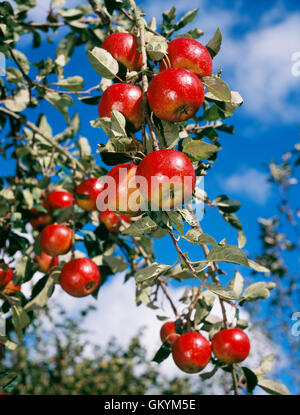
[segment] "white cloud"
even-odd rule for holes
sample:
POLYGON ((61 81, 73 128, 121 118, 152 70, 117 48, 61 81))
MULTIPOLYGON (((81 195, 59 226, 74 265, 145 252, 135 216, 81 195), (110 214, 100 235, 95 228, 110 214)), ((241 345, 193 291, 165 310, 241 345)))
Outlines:
POLYGON ((235 173, 229 177, 220 179, 220 185, 227 191, 231 193, 246 197, 255 202, 263 206, 267 201, 271 194, 271 187, 267 180, 268 176, 266 174, 259 171, 253 168, 245 170, 235 173))

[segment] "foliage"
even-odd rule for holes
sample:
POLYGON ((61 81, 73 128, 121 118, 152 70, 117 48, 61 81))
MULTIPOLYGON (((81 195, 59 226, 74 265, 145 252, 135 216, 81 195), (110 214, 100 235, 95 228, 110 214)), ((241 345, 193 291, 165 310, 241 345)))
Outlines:
MULTIPOLYGON (((6 263, 14 264, 14 285, 32 281, 37 269, 32 259, 34 252, 39 253, 39 232, 33 229, 34 244, 30 238, 31 230, 29 226, 32 206, 43 212, 45 195, 52 189, 63 188, 75 194, 74 189, 85 177, 105 175, 107 170, 92 156, 89 140, 80 136, 80 116, 77 112, 70 116, 70 110, 79 102, 89 105, 97 105, 99 96, 111 82, 120 80, 142 86, 145 95, 148 81, 157 71, 157 64, 165 55, 168 38, 194 20, 197 9, 177 19, 175 7, 164 13, 159 33, 153 20, 148 25, 134 2, 106 1, 105 6, 99 1, 94 0, 71 9, 64 8, 64 1, 52 1, 46 21, 42 23, 32 22, 27 19, 28 11, 35 6, 35 0, 17 2, 14 9, 5 1, 0 3, 0 51, 5 54, 8 64, 6 78, 0 79, 0 125, 7 136, 1 140, 1 155, 16 159, 16 173, 0 179, 0 244, 1 254, 6 263), (146 69, 139 72, 126 72, 110 54, 98 47, 111 30, 130 31, 138 35, 141 50, 147 53, 146 69), (57 33, 62 27, 65 31, 64 37, 57 46, 55 55, 32 63, 18 47, 18 39, 26 34, 32 35, 32 48, 39 48, 47 42, 53 42, 51 35, 57 33), (71 63, 75 51, 83 47, 86 52, 86 60, 102 78, 97 84, 84 89, 84 77, 75 73, 65 78, 65 66, 71 63), (46 102, 54 107, 66 122, 66 130, 56 133, 40 109, 46 102)), ((239 307, 248 302, 268 298, 275 284, 262 282, 244 288, 242 273, 225 278, 219 263, 224 262, 266 273, 268 269, 249 259, 242 249, 247 241, 241 223, 236 214, 240 207, 240 203, 222 194, 211 201, 208 196, 195 191, 193 199, 196 203, 203 199, 208 207, 216 208, 226 222, 236 230, 236 245, 228 245, 225 238, 219 242, 203 231, 190 204, 173 212, 147 212, 120 234, 110 234, 94 215, 81 210, 78 206, 57 211, 54 220, 66 224, 76 231, 73 256, 88 255, 100 268, 103 284, 108 276, 127 269, 126 279, 135 277, 137 290, 136 302, 157 310, 157 291, 161 290, 169 301, 176 317, 187 321, 187 328, 212 333, 239 320, 239 307), (152 238, 168 238, 179 256, 175 265, 158 264, 152 245, 152 238), (196 286, 186 289, 178 311, 166 287, 174 279, 181 281, 192 277, 196 286), (203 253, 196 262, 192 262, 187 254, 182 252, 178 242, 181 238, 200 246, 203 253), (213 301, 220 301, 224 317, 214 322, 210 315, 213 301), (224 306, 227 302, 237 308, 234 322, 228 322, 224 306), (93 227, 92 231, 86 226, 91 223, 93 227)), ((202 111, 188 123, 172 124, 158 120, 144 109, 148 125, 142 138, 132 133, 124 121, 124 117, 116 111, 108 118, 90 120, 94 128, 102 128, 108 137, 107 143, 98 147, 103 164, 110 166, 127 161, 137 163, 148 153, 158 148, 177 148, 190 158, 198 176, 207 175, 221 153, 220 132, 232 134, 234 129, 226 121, 243 102, 238 92, 231 90, 219 73, 201 79, 207 90, 202 111)), ((45 307, 59 280, 60 266, 41 278, 33 287, 30 298, 26 298, 21 291, 9 296, 0 291, 1 308, 6 318, 6 336, 0 338, 1 342, 8 348, 14 349, 21 344, 27 327, 35 323, 40 308, 45 307)), ((248 368, 222 365, 212 359, 216 367, 232 372, 233 389, 237 394, 239 389, 251 393, 257 384, 272 393, 284 393, 271 381, 263 381, 248 368)), ((121 359, 125 374, 132 376, 132 366, 117 354, 104 355, 104 360, 117 370, 118 364, 114 359, 121 359)), ((212 58, 220 51, 222 37, 218 28, 207 46, 212 58)), ((70 391, 68 381, 73 386, 77 379, 53 370, 52 376, 66 376, 66 383, 61 382, 60 391, 70 391)), ((136 390, 140 393, 146 390, 145 382, 154 381, 152 372, 146 372, 136 390)), ((108 389, 96 389, 95 382, 87 390, 84 384, 76 389, 77 393, 104 392, 108 389)), ((72 357, 65 349, 57 364, 67 365, 72 357)), ((36 384, 41 375, 34 363, 29 369, 36 384)), ((142 353, 139 345, 132 343, 129 358, 142 353)), ((88 372, 92 361, 81 362, 73 371, 84 369, 88 372)), ((186 36, 197 37, 203 34, 200 29, 192 29, 186 36)), ((39 393, 38 385, 33 385, 30 393, 39 393)), ((24 353, 20 345, 16 353, 24 353)))

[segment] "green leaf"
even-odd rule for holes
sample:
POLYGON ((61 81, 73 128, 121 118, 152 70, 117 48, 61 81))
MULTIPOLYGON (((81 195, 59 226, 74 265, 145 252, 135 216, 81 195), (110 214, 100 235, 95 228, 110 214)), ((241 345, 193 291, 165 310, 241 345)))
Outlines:
POLYGON ((159 143, 162 148, 166 148, 171 149, 175 148, 179 139, 179 133, 180 131, 178 125, 174 123, 161 120, 156 117, 154 117, 154 121, 159 142, 159 143))
POLYGON ((141 236, 150 233, 158 228, 158 225, 148 216, 146 216, 134 222, 127 228, 121 233, 123 234, 133 236, 141 236))
MULTIPOLYGON (((238 233, 238 246, 240 249, 244 248, 245 244, 246 246, 247 239, 245 233, 241 230, 239 230, 238 233)), ((251 266, 250 261, 248 258, 249 265, 251 266)))
POLYGON ((233 227, 236 229, 241 230, 242 230, 242 225, 236 214, 232 213, 226 213, 221 211, 223 218, 223 219, 233 227))
POLYGON ((72 32, 74 33, 69 33, 59 44, 56 51, 56 62, 59 66, 64 67, 69 61, 73 53, 76 41, 76 33, 72 32))
POLYGON ((237 300, 240 298, 233 290, 228 287, 220 285, 214 284, 216 283, 213 283, 209 284, 205 284, 205 286, 208 290, 221 297, 226 299, 233 300, 237 300))
POLYGON ((179 30, 194 20, 199 10, 198 7, 187 13, 174 25, 174 29, 175 31, 179 30))
POLYGON ((153 278, 153 279, 166 272, 170 269, 170 266, 168 265, 159 264, 155 262, 148 267, 143 269, 138 270, 135 275, 136 281, 138 283, 140 283, 153 278))
POLYGON ((252 394, 254 389, 257 385, 258 383, 258 379, 255 373, 248 368, 246 367, 242 367, 242 370, 246 379, 247 385, 247 392, 250 394, 252 394))
POLYGON ((114 136, 117 137, 125 137, 127 136, 125 128, 126 124, 126 120, 123 114, 120 112, 116 110, 112 110, 111 113, 111 130, 114 136))
POLYGON ((81 18, 83 14, 81 10, 77 9, 73 9, 72 8, 68 9, 60 9, 58 12, 62 17, 68 19, 72 19, 70 20, 81 18))
POLYGON ((258 380, 258 386, 259 386, 264 390, 270 394, 275 395, 291 395, 291 394, 287 387, 281 383, 273 380, 268 379, 263 377, 259 377, 258 380))
POLYGON ((8 349, 12 351, 14 351, 18 348, 18 344, 8 339, 7 337, 0 335, 0 344, 2 344, 8 349))
POLYGON ((39 292, 25 305, 24 310, 29 311, 39 309, 44 307, 47 303, 49 299, 52 295, 54 291, 55 285, 60 275, 61 269, 57 267, 49 276, 47 274, 46 276, 42 278, 42 286, 39 292))
POLYGON ((206 290, 206 291, 202 293, 196 305, 196 310, 194 318, 194 327, 197 328, 197 327, 207 316, 210 312, 213 307, 215 299, 215 297, 213 293, 208 290, 206 290))
POLYGON ((222 35, 220 29, 218 28, 210 41, 206 44, 206 48, 207 48, 212 58, 214 58, 218 53, 221 47, 222 41, 222 35))
POLYGON ((103 255, 103 264, 107 266, 111 269, 112 274, 114 274, 118 272, 121 272, 127 269, 128 268, 128 264, 123 261, 125 260, 121 257, 103 255))
POLYGON ((242 301, 246 301, 250 302, 255 301, 259 299, 267 299, 270 295, 270 289, 268 288, 268 284, 265 282, 258 282, 253 284, 252 284, 245 289, 242 299, 242 301))
POLYGON ((244 282, 243 276, 237 271, 235 273, 235 277, 229 282, 228 287, 231 290, 237 295, 240 296, 243 290, 244 282))
POLYGON ((88 139, 84 137, 79 137, 78 141, 78 145, 80 152, 80 156, 81 158, 86 156, 90 156, 92 152, 92 150, 88 139))
POLYGON ((208 159, 214 155, 218 150, 219 152, 219 148, 214 145, 205 142, 201 140, 192 140, 184 146, 182 151, 193 161, 197 161, 201 160, 208 159))
POLYGON ((67 95, 59 94, 55 92, 47 92, 45 95, 45 99, 59 111, 63 116, 67 122, 69 122, 68 107, 68 105, 74 106, 74 103, 71 97, 67 95))
POLYGON ((214 368, 209 372, 205 372, 207 373, 200 374, 200 376, 202 380, 206 380, 212 378, 218 370, 218 366, 214 366, 214 368))
POLYGON ((22 190, 22 194, 27 208, 30 209, 33 207, 34 202, 32 193, 27 189, 23 189, 25 190, 22 190))
POLYGON ((251 268, 258 272, 269 273, 270 273, 270 270, 262 265, 259 264, 254 261, 249 259, 248 261, 251 268))
POLYGON ((24 82, 24 79, 22 74, 20 70, 14 67, 8 67, 6 70, 6 77, 7 81, 11 83, 15 83, 24 82))
POLYGON ((220 195, 214 199, 212 203, 217 205, 222 212, 230 213, 234 212, 240 209, 241 205, 241 204, 239 201, 235 200, 231 200, 225 195, 220 195))
POLYGON ((188 241, 194 244, 198 244, 201 245, 205 244, 210 245, 217 245, 217 243, 214 238, 213 238, 209 235, 201 232, 200 230, 196 229, 191 229, 186 233, 185 237, 188 241))
POLYGON ((217 245, 212 248, 209 253, 207 257, 207 261, 211 262, 218 261, 230 262, 242 265, 249 267, 248 259, 239 247, 231 245, 227 245, 221 246, 222 245, 217 245))
POLYGON ((13 305, 11 310, 12 312, 12 322, 18 336, 19 341, 22 342, 23 336, 23 329, 30 323, 30 319, 28 315, 24 309, 19 305, 13 305))
POLYGON ((99 99, 100 101, 101 96, 97 95, 99 96, 87 97, 79 97, 79 100, 83 103, 89 105, 98 105, 99 103, 99 99))
POLYGON ((194 213, 190 212, 188 209, 184 208, 180 209, 178 209, 178 213, 179 211, 185 221, 191 226, 194 227, 196 227, 198 223, 198 221, 194 213))
POLYGON ((186 33, 176 35, 175 37, 179 38, 182 37, 192 38, 193 39, 197 39, 203 35, 205 33, 200 29, 198 28, 194 28, 186 33))
POLYGON ((16 59, 22 68, 25 74, 28 75, 30 69, 30 65, 27 58, 24 53, 14 48, 13 53, 16 59))
POLYGON ((10 211, 10 206, 7 200, 1 195, 0 196, 0 218, 2 218, 6 216, 10 211))
POLYGON ((263 376, 267 374, 271 371, 272 368, 275 355, 274 354, 270 354, 264 358, 263 359, 260 364, 257 368, 252 371, 259 377, 263 376))
POLYGON ((182 217, 180 213, 176 211, 167 211, 167 214, 170 220, 175 227, 182 236, 183 233, 184 226, 183 222, 182 217))
POLYGON ((58 85, 63 87, 66 89, 73 91, 79 91, 83 89, 84 85, 84 81, 82 77, 80 76, 73 76, 62 80, 59 83, 58 81, 58 85))
POLYGON ((146 36, 146 47, 147 53, 150 59, 155 62, 160 60, 164 58, 164 57, 167 53, 168 45, 166 38, 162 36, 158 36, 148 32, 146 36))
POLYGON ((168 342, 166 340, 166 343, 165 341, 157 352, 152 360, 153 361, 158 363, 162 363, 171 353, 171 348, 168 342))
POLYGON ((23 282, 28 280, 30 278, 31 274, 31 270, 32 266, 31 265, 31 261, 30 257, 26 256, 25 256, 21 258, 21 260, 16 264, 15 268, 15 272, 13 278, 13 282, 16 286, 23 282))
POLYGON ((225 102, 231 102, 231 92, 226 82, 219 77, 214 75, 211 76, 202 78, 202 81, 205 87, 216 97, 225 102))
POLYGON ((90 63, 98 74, 104 78, 113 79, 118 72, 119 68, 118 62, 114 59, 112 55, 104 49, 95 47, 90 51, 88 51, 88 58, 90 63))
POLYGON ((21 112, 26 109, 30 101, 30 99, 29 92, 27 88, 19 88, 15 94, 15 95, 10 96, 3 101, 4 105, 10 110, 16 112, 21 112))

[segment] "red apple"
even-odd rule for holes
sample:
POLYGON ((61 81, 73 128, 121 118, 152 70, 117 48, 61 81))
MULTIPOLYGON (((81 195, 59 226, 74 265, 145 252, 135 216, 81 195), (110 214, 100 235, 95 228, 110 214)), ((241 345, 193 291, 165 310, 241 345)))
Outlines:
MULTIPOLYGON (((172 67, 177 68, 184 68, 189 70, 201 77, 210 76, 212 75, 213 65, 212 59, 209 52, 206 47, 202 45, 199 41, 189 38, 182 37, 172 40, 168 45, 168 57, 172 67)), ((162 63, 162 69, 166 69, 162 63)))
POLYGON ((191 162, 187 156, 180 151, 169 149, 162 149, 148 154, 139 164, 136 173, 136 181, 140 183, 139 189, 143 197, 151 206, 153 210, 157 209, 168 210, 175 208, 190 200, 195 186, 195 171, 191 162))
POLYGON ((76 191, 77 196, 76 199, 77 204, 83 209, 90 212, 97 209, 97 203, 96 205, 98 195, 103 191, 104 182, 100 178, 92 177, 87 179, 77 186, 76 191), (79 195, 89 196, 87 198, 80 198, 79 195))
POLYGON ((60 284, 64 291, 71 295, 75 297, 83 297, 88 295, 95 291, 98 287, 100 283, 100 273, 99 269, 95 263, 91 259, 87 258, 79 258, 77 259, 73 259, 66 263, 63 268, 60 277, 60 284))
POLYGON ((126 216, 118 215, 112 211, 108 209, 106 209, 106 210, 99 213, 99 218, 100 222, 104 224, 109 232, 116 233, 118 233, 120 229, 121 225, 121 223, 120 219, 121 219, 126 222, 131 222, 131 218, 126 216))
POLYGON ((161 341, 164 343, 166 341, 171 345, 175 342, 180 335, 177 333, 176 332, 175 327, 175 323, 173 320, 172 322, 168 322, 164 323, 162 327, 161 326, 160 335, 161 341))
POLYGON ((114 58, 125 66, 131 71, 136 71, 140 69, 142 62, 142 56, 138 49, 137 37, 129 33, 122 32, 120 33, 114 33, 108 36, 104 41, 101 46, 101 47, 109 52, 114 58))
POLYGON ((71 229, 63 225, 56 224, 52 224, 45 227, 41 233, 40 238, 40 243, 42 250, 47 254, 51 256, 55 256, 60 255, 67 253, 70 249, 72 244, 72 233, 71 229))
POLYGON ((70 192, 63 190, 58 190, 48 193, 48 194, 45 201, 45 205, 49 210, 53 212, 57 209, 62 209, 73 204, 73 196, 70 192))
POLYGON ((21 289, 21 285, 15 286, 11 280, 2 290, 3 293, 7 295, 9 295, 13 294, 17 291, 20 291, 21 289))
POLYGON ((54 268, 59 264, 59 261, 57 257, 54 257, 49 255, 44 252, 42 252, 41 256, 35 255, 34 260, 38 263, 39 267, 39 271, 46 273, 53 269, 54 268))
POLYGON ((141 127, 143 119, 142 108, 142 92, 140 88, 136 86, 124 83, 118 83, 112 85, 106 89, 100 99, 98 109, 99 117, 111 117, 111 110, 116 110, 122 113, 128 122, 132 124, 135 130, 139 130, 141 127))
POLYGON ((43 227, 52 223, 52 218, 50 214, 48 213, 43 213, 34 208, 31 209, 31 213, 30 224, 32 225, 33 229, 42 229, 43 227))
POLYGON ((192 72, 186 69, 180 68, 170 68, 161 72, 152 79, 147 92, 148 101, 151 109, 156 116, 161 119, 172 122, 176 122, 185 121, 191 118, 200 108, 204 100, 204 88, 200 79, 192 72))
POLYGON ((172 347, 172 353, 173 359, 176 365, 182 370, 187 373, 196 373, 200 371, 205 368, 209 361, 211 356, 211 347, 210 343, 204 336, 197 332, 189 332, 181 335, 174 343, 172 347))
POLYGON ((225 329, 218 332, 213 336, 212 341, 212 348, 215 355, 219 360, 225 363, 229 364, 238 363, 246 359, 250 351, 250 343, 249 339, 247 335, 244 331, 239 328, 233 328, 229 329, 225 329))
POLYGON ((3 287, 11 281, 12 281, 13 276, 13 272, 12 268, 7 265, 3 262, 1 263, 0 264, 0 287, 3 287))
POLYGON ((131 164, 120 164, 113 167, 109 172, 106 177, 104 185, 104 189, 100 197, 99 207, 102 212, 108 209, 114 212, 129 217, 141 215, 140 207, 141 201, 140 193, 137 186, 135 178, 137 167, 137 165, 131 164))

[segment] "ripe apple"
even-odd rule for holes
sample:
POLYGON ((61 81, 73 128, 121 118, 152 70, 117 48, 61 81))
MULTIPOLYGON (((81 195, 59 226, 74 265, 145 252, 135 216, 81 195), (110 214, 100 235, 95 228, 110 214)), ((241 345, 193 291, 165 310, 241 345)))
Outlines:
POLYGON ((42 252, 41 256, 35 255, 34 260, 35 261, 38 263, 39 267, 39 271, 46 273, 53 269, 54 268, 59 264, 59 261, 57 257, 54 257, 49 255, 44 252, 42 252))
POLYGON ((139 164, 136 173, 138 183, 141 180, 139 188, 143 198, 147 200, 153 210, 156 209, 169 210, 177 207, 190 200, 195 186, 195 171, 191 162, 186 155, 179 151, 171 149, 162 149, 148 154, 139 164))
MULTIPOLYGON (((177 68, 184 68, 189 70, 193 72, 197 75, 201 77, 210 76, 212 75, 213 65, 212 59, 210 54, 206 47, 202 45, 199 41, 189 38, 182 37, 172 40, 168 45, 168 57, 172 67, 177 68)), ((162 63, 160 69, 165 69, 162 63)))
POLYGON ((108 36, 101 45, 101 47, 109 52, 117 61, 121 63, 125 66, 131 71, 136 71, 140 69, 142 62, 142 56, 138 49, 137 37, 129 33, 122 32, 120 33, 114 33, 108 36))
POLYGON ((120 219, 121 219, 126 222, 131 222, 131 217, 121 216, 123 215, 118 215, 112 211, 108 209, 106 209, 106 210, 99 213, 99 218, 100 222, 104 224, 108 231, 114 233, 118 233, 120 229, 121 225, 121 223, 120 219))
POLYGON ((204 336, 197 332, 189 332, 181 335, 174 343, 172 347, 172 353, 173 359, 176 365, 182 370, 187 373, 196 373, 202 370, 208 363, 210 359, 211 355, 211 347, 210 343, 204 336))
POLYGON ((175 322, 173 321, 168 322, 164 323, 162 327, 161 326, 160 335, 161 341, 164 343, 166 340, 171 346, 175 342, 180 335, 177 332, 176 334, 175 326, 175 322))
POLYGON ((47 225, 43 230, 40 235, 40 243, 42 250, 47 254, 51 256, 55 256, 65 254, 70 250, 72 242, 72 233, 71 229, 63 225, 56 224, 47 225))
POLYGON ((42 229, 43 227, 52 223, 52 218, 50 214, 48 213, 44 213, 39 211, 35 208, 33 208, 31 209, 31 213, 30 224, 32 225, 33 229, 42 229))
POLYGON ((147 92, 148 101, 151 109, 156 116, 161 119, 172 122, 176 122, 185 121, 191 118, 200 108, 204 100, 204 88, 200 79, 192 72, 186 69, 180 68, 170 68, 161 72, 152 79, 147 92))
POLYGON ((96 290, 100 283, 100 273, 99 269, 95 263, 91 259, 87 258, 79 258, 75 259, 72 259, 64 265, 60 277, 60 284, 64 291, 71 295, 75 297, 82 297, 86 296, 90 294, 96 290))
POLYGON ((136 131, 140 129, 142 124, 143 119, 142 108, 142 92, 140 88, 136 86, 124 83, 118 83, 112 85, 106 89, 101 97, 99 102, 98 109, 99 117, 111 117, 111 110, 116 110, 122 113, 128 122, 133 126, 136 131))
POLYGON ((12 268, 7 265, 3 262, 1 263, 0 264, 0 287, 3 287, 11 281, 13 277, 13 272, 12 268))
POLYGON ((53 212, 57 209, 62 209, 73 204, 73 196, 70 192, 63 190, 57 190, 51 192, 46 196, 45 205, 49 210, 53 212))
POLYGON ((109 172, 106 177, 102 194, 100 195, 99 208, 102 211, 109 209, 116 213, 129 217, 138 216, 141 214, 140 206, 141 208, 141 197, 135 180, 137 165, 131 164, 127 164, 120 164, 113 167, 109 172))
POLYGON ((98 196, 103 190, 104 182, 100 178, 92 177, 87 179, 77 186, 76 191, 77 196, 76 199, 77 204, 83 209, 90 212, 97 209, 96 201, 98 196), (89 197, 84 199, 79 197, 78 195, 84 195, 89 197))
POLYGON ((212 341, 212 349, 216 357, 221 361, 228 364, 238 363, 246 359, 250 351, 250 343, 249 339, 247 335, 244 331, 239 328, 231 328, 229 329, 225 329, 218 332, 213 336, 212 341))
POLYGON ((3 293, 7 295, 9 295, 13 294, 17 291, 20 291, 21 289, 21 285, 15 286, 11 280, 10 282, 8 282, 2 290, 3 293))

